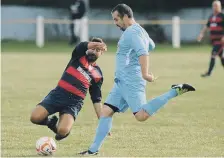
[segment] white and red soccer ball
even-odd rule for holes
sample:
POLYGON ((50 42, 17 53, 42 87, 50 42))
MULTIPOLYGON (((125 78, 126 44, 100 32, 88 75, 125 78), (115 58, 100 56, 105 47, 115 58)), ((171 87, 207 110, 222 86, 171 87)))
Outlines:
POLYGON ((36 150, 38 155, 45 156, 49 156, 54 154, 56 150, 56 144, 54 140, 52 139, 54 138, 48 137, 41 137, 41 138, 37 140, 36 145, 36 150))

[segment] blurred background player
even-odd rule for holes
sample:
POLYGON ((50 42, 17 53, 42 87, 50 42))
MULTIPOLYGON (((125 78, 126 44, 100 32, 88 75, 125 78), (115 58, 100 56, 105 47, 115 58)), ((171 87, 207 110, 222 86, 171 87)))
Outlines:
POLYGON ((71 32, 70 43, 71 45, 79 41, 80 37, 80 33, 81 21, 80 19, 85 15, 87 8, 86 10, 86 6, 84 0, 74 0, 74 3, 71 4, 69 9, 70 13, 70 18, 73 22, 70 25, 70 34, 71 32))
POLYGON ((96 155, 98 152, 105 138, 111 130, 112 124, 112 117, 115 112, 124 112, 130 107, 131 110, 135 117, 139 121, 144 121, 146 120, 155 113, 161 108, 171 99, 186 92, 195 90, 193 87, 187 84, 173 85, 171 89, 166 93, 160 96, 153 99, 147 103, 145 93, 146 81, 151 82, 155 81, 156 78, 149 71, 148 52, 153 50, 155 46, 154 42, 152 40, 147 33, 135 20, 133 16, 133 12, 131 8, 125 4, 119 4, 111 11, 112 15, 115 25, 120 28, 123 32, 118 43, 118 47, 116 55, 115 79, 113 88, 107 97, 101 112, 101 115, 97 129, 95 138, 88 150, 82 152, 78 154, 83 155, 96 155))
POLYGON ((101 102, 101 88, 103 81, 103 76, 100 67, 96 65, 96 61, 102 54, 106 50, 106 46, 103 41, 99 38, 95 38, 90 42, 82 42, 73 50, 71 58, 56 88, 50 91, 50 92, 35 108, 32 113, 30 118, 31 122, 35 124, 48 126, 56 135, 55 138, 56 140, 60 140, 68 136, 72 127, 73 123, 77 116, 83 105, 83 100, 85 99, 88 89, 97 115, 99 119, 99 117, 102 105, 101 102), (51 118, 47 117, 57 112, 59 112, 60 119, 57 127, 57 123, 58 119, 55 115, 51 118))
POLYGON ((221 62, 224 68, 224 56, 223 52, 224 40, 224 14, 222 13, 221 2, 217 0, 215 0, 212 4, 213 9, 213 13, 209 18, 207 24, 208 25, 205 25, 198 37, 198 41, 200 42, 204 36, 204 34, 209 28, 210 32, 210 39, 213 47, 208 71, 200 76, 205 77, 206 77, 210 76, 215 65, 215 60, 216 56, 219 56, 221 60, 221 62))

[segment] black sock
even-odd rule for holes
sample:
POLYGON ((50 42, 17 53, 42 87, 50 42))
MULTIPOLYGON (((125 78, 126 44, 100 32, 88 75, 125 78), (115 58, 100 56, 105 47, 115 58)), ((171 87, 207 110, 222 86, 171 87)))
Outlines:
POLYGON ((224 58, 221 58, 221 62, 223 67, 224 67, 224 58))
POLYGON ((214 67, 215 63, 215 58, 211 58, 209 66, 208 74, 210 75, 214 67))
POLYGON ((70 132, 64 136, 59 135, 61 134, 56 134, 55 139, 57 140, 61 140, 67 137, 70 133, 70 132))
POLYGON ((36 124, 40 125, 44 125, 47 126, 49 122, 49 120, 47 116, 45 119, 38 123, 36 124))

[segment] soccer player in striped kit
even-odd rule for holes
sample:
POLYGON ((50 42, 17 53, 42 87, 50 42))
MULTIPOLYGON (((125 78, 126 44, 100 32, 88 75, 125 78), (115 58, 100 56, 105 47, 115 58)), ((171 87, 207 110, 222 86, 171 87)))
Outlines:
POLYGON ((83 105, 83 100, 85 99, 88 89, 97 115, 99 118, 102 105, 101 102, 101 88, 103 81, 103 75, 100 68, 96 63, 97 58, 99 58, 106 49, 106 44, 99 38, 95 38, 90 42, 82 42, 76 46, 72 53, 72 56, 62 76, 57 85, 35 108, 32 113, 30 118, 31 122, 35 124, 48 126, 56 135, 55 138, 56 140, 60 140, 68 136, 72 127, 73 123, 77 116, 83 105), (57 112, 59 112, 60 119, 57 127, 58 119, 56 115, 50 118, 48 116, 57 112))
POLYGON ((219 56, 221 60, 221 62, 224 68, 224 55, 223 51, 224 39, 224 14, 222 13, 221 2, 217 0, 215 0, 212 5, 213 7, 213 13, 209 18, 207 23, 202 30, 198 37, 198 39, 199 43, 202 39, 206 30, 210 29, 210 39, 213 47, 210 61, 209 68, 207 72, 201 75, 202 77, 206 77, 210 76, 212 72, 215 65, 215 60, 216 56, 219 56))

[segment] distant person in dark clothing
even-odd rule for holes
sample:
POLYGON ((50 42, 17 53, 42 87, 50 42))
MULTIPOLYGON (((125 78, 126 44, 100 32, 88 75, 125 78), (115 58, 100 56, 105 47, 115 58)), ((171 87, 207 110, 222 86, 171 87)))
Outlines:
POLYGON ((83 0, 74 0, 74 3, 71 4, 69 9, 70 13, 70 20, 74 21, 70 24, 70 31, 71 35, 70 40, 70 44, 74 44, 78 41, 80 37, 79 36, 81 24, 80 19, 84 16, 86 12, 86 8, 85 3, 83 0))

